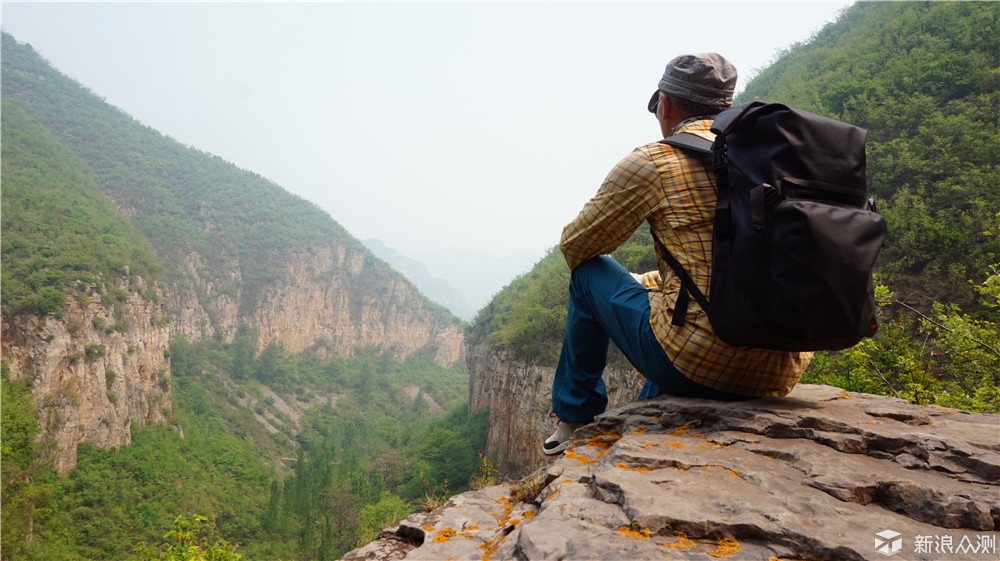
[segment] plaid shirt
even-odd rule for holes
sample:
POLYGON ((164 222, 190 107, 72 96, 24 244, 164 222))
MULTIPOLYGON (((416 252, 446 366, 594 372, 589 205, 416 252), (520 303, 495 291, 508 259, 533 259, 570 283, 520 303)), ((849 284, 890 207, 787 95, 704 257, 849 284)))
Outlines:
MULTIPOLYGON (((561 249, 571 269, 588 259, 611 252, 627 240, 643 222, 648 220, 656 235, 680 263, 705 294, 709 293, 715 189, 712 171, 693 157, 661 143, 651 143, 635 149, 610 172, 598 192, 563 231, 561 249)), ((657 254, 658 270, 642 275, 640 282, 650 288, 651 327, 669 359, 683 375, 700 384, 723 391, 748 396, 781 396, 791 392, 814 354, 729 346, 715 336, 707 316, 692 298, 683 327, 671 324, 681 281, 657 254)), ((691 132, 712 140, 711 119, 701 118, 687 120, 676 127, 672 133, 691 132)))

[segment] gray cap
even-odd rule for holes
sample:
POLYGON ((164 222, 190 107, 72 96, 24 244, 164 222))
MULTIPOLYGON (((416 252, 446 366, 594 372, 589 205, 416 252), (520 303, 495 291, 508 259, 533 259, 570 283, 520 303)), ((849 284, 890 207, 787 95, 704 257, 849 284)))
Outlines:
POLYGON ((737 78, 737 71, 734 65, 718 53, 700 53, 698 54, 684 54, 676 57, 667 64, 662 78, 648 105, 650 111, 655 112, 659 97, 659 92, 682 99, 711 106, 731 106, 737 78))

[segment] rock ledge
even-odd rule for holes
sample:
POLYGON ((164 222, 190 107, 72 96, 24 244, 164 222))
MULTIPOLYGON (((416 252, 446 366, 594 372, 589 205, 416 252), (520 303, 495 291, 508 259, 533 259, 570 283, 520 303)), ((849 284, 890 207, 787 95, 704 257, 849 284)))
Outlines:
POLYGON ((664 397, 632 404, 607 413, 574 434, 574 445, 563 456, 520 482, 459 494, 437 511, 412 515, 368 545, 345 555, 344 560, 432 560, 543 559, 640 560, 644 559, 849 560, 884 559, 889 552, 895 560, 977 560, 998 558, 997 539, 1000 528, 1000 416, 913 405, 897 399, 848 392, 825 386, 799 385, 789 396, 732 403, 664 397))

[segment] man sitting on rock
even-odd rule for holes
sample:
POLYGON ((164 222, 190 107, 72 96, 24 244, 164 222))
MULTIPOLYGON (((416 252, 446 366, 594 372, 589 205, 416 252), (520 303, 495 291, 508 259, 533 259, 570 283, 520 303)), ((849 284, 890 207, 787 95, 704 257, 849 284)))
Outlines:
MULTIPOLYGON (((729 346, 716 337, 705 313, 692 301, 682 326, 672 325, 673 313, 682 282, 656 252, 659 270, 634 276, 607 255, 627 240, 645 220, 706 295, 709 291, 714 207, 716 202, 714 175, 701 159, 656 141, 635 149, 613 168, 596 194, 563 230, 560 247, 572 272, 565 335, 552 389, 552 412, 560 420, 556 431, 542 444, 545 455, 556 455, 567 448, 573 431, 606 409, 607 397, 602 374, 606 364, 609 340, 613 340, 637 370, 648 378, 638 398, 647 399, 665 393, 676 396, 731 400, 765 396, 782 396, 791 391, 810 361, 813 354, 729 346)), ((713 140, 710 130, 715 114, 731 106, 737 75, 735 67, 721 55, 710 53, 679 56, 670 61, 647 107, 656 117, 663 137, 686 131, 713 140)))

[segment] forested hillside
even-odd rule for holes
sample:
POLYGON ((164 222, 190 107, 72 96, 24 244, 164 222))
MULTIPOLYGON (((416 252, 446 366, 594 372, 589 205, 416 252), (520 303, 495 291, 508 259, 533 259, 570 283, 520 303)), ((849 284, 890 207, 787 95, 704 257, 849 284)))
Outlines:
MULTIPOLYGON (((1000 167, 1000 35, 997 28, 1000 4, 989 2, 864 2, 855 4, 806 43, 792 46, 749 82, 736 104, 758 99, 786 104, 860 125, 868 130, 868 186, 889 226, 889 239, 877 266, 882 327, 877 337, 842 353, 820 353, 804 379, 859 391, 901 396, 919 403, 932 403, 993 412, 1000 410, 1000 306, 1000 167)), ((555 365, 564 323, 569 272, 558 249, 553 249, 533 270, 512 282, 478 315, 468 332, 468 347, 487 340, 492 347, 536 364, 555 365)), ((631 271, 640 272, 656 268, 647 225, 613 255, 631 271)), ((649 141, 657 139, 652 121, 649 141)), ((594 178, 595 192, 601 178, 594 178)))
POLYGON ((2 84, 2 309, 3 313, 2 416, 2 560, 114 560, 154 558, 176 520, 186 528, 204 517, 212 538, 236 544, 247 559, 335 559, 402 515, 469 487, 471 476, 483 468, 485 417, 467 415, 467 371, 458 360, 462 336, 459 319, 432 303, 321 210, 255 174, 170 139, 136 121, 55 70, 30 48, 4 33, 2 84))

